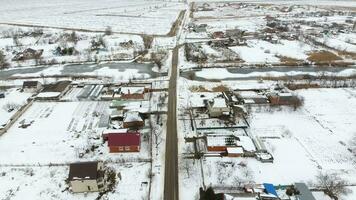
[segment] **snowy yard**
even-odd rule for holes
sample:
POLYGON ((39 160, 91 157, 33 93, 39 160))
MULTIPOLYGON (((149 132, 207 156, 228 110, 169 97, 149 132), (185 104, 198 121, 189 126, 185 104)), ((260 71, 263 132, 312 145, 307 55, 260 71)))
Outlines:
POLYGON ((26 104, 26 100, 33 94, 31 93, 20 92, 20 88, 11 88, 13 89, 9 89, 4 92, 5 98, 0 98, 0 129, 7 123, 16 112, 19 108, 19 106, 26 104), (17 107, 16 108, 12 110, 13 109, 9 109, 13 106, 17 107))
POLYGON ((29 109, 9 131, 0 138, 0 154, 2 158, 0 164, 31 164, 68 163, 77 161, 94 160, 101 160, 117 162, 122 160, 135 161, 149 158, 149 149, 147 139, 143 139, 149 130, 143 128, 142 132, 141 153, 119 154, 109 154, 109 150, 106 143, 103 144, 101 136, 103 128, 98 127, 100 116, 108 111, 110 102, 93 102, 87 101, 85 102, 47 102, 49 103, 38 102, 34 103, 29 109), (32 125, 24 129, 18 127, 18 123, 23 120, 33 120, 32 125), (98 148, 90 150, 92 146, 97 146, 98 148), (78 155, 85 154, 80 158, 78 155))
MULTIPOLYGON (((33 166, 31 167, 0 167, 0 177, 1 182, 0 193, 0 199, 4 199, 11 198, 11 200, 21 200, 25 198, 35 200, 45 199, 48 200, 95 200, 98 196, 98 192, 83 194, 74 194, 68 191, 66 180, 68 178, 69 168, 68 166, 54 166, 50 167, 42 166, 33 166)), ((116 188, 113 192, 109 192, 106 196, 110 199, 116 199, 135 200, 147 197, 149 185, 148 173, 150 167, 150 163, 129 163, 125 164, 107 164, 106 166, 114 168, 115 172, 121 174, 121 180, 117 178, 116 188)))

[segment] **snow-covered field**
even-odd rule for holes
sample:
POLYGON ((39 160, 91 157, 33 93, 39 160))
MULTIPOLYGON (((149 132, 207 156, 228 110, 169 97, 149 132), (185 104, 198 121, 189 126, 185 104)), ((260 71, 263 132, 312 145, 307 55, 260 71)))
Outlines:
POLYGON ((15 23, 29 25, 34 25, 54 27, 91 30, 96 31, 104 31, 107 26, 112 27, 113 31, 117 32, 138 33, 163 34, 167 34, 178 15, 180 10, 184 9, 184 4, 176 2, 148 1, 136 0, 122 0, 118 1, 112 0, 97 1, 93 0, 82 0, 76 1, 64 0, 47 1, 41 0, 30 1, 22 0, 4 0, 0 9, 0 23, 15 23))

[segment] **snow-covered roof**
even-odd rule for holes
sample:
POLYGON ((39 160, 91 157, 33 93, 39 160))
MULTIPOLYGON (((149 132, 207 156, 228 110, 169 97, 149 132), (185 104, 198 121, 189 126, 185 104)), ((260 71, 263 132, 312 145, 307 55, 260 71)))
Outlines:
POLYGON ((120 89, 121 94, 143 94, 144 92, 144 87, 121 87, 121 91, 120 89))
POLYGON ((127 133, 128 129, 105 129, 102 134, 117 133, 127 133))
POLYGON ((258 98, 267 98, 265 97, 264 96, 257 93, 258 92, 250 91, 240 91, 239 94, 240 97, 245 99, 258 98))
POLYGON ((238 137, 240 141, 238 142, 239 146, 240 146, 246 151, 247 151, 251 152, 256 151, 255 145, 254 144, 251 138, 247 136, 240 136, 238 137))
POLYGON ((62 93, 58 92, 42 92, 38 94, 37 97, 42 98, 52 98, 57 97, 62 93))
POLYGON ((126 112, 124 118, 124 122, 130 122, 143 121, 139 114, 139 112, 126 112))
POLYGON ((227 147, 227 152, 230 154, 243 154, 244 151, 242 147, 229 147, 228 149, 227 147))
POLYGON ((214 101, 212 107, 217 108, 226 108, 227 106, 226 102, 224 98, 220 97, 221 98, 214 98, 214 101))

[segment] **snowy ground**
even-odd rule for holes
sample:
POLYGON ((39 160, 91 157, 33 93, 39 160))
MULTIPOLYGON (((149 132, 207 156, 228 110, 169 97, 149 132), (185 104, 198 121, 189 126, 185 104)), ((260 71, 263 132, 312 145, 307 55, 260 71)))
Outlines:
POLYGON ((19 108, 18 106, 22 106, 22 105, 26 104, 26 100, 33 94, 31 93, 20 92, 21 88, 13 88, 5 91, 5 98, 0 98, 0 127, 1 129, 2 125, 7 124, 7 123, 10 119, 16 112, 19 108), (8 107, 9 104, 16 104, 17 108, 9 112, 8 107))

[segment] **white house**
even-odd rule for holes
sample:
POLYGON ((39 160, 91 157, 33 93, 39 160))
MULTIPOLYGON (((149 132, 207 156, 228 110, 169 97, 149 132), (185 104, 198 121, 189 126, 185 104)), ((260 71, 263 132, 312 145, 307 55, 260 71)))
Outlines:
POLYGON ((208 101, 207 107, 209 112, 210 117, 214 117, 227 116, 230 114, 230 109, 227 104, 225 99, 221 97, 216 97, 218 98, 214 98, 212 101, 208 101))

